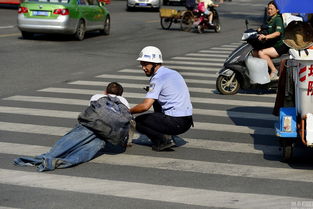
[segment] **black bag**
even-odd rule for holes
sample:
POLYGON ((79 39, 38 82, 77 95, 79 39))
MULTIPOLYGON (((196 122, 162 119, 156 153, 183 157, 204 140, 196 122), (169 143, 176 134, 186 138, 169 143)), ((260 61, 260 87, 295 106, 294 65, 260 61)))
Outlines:
POLYGON ((78 122, 88 128, 94 131, 94 133, 106 141, 110 142, 114 145, 125 145, 128 140, 128 136, 130 125, 130 121, 132 118, 132 116, 128 109, 118 98, 113 96, 108 95, 105 97, 103 97, 96 101, 92 101, 89 107, 86 108, 78 117, 78 122))

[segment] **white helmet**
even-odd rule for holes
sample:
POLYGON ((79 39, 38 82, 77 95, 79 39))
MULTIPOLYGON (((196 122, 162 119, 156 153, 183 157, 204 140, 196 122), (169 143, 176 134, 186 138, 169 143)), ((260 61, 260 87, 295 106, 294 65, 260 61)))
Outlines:
POLYGON ((146 46, 148 47, 144 47, 140 53, 138 59, 137 57, 137 61, 141 61, 155 63, 163 63, 162 57, 162 53, 161 52, 157 47, 151 46, 146 46))

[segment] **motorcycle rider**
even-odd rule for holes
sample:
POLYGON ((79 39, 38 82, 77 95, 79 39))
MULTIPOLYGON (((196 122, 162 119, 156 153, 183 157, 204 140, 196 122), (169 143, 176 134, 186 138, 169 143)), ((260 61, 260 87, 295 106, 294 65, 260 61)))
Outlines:
POLYGON ((215 3, 211 0, 197 0, 198 4, 203 3, 204 5, 204 14, 207 15, 209 23, 209 25, 213 26, 213 12, 209 10, 208 6, 209 7, 214 6, 212 7, 216 7, 220 6, 217 4, 213 4, 215 3))
POLYGON ((265 42, 264 45, 268 45, 268 47, 258 50, 254 50, 253 52, 253 56, 261 58, 266 60, 269 68, 270 68, 271 72, 270 73, 270 79, 273 80, 277 80, 278 78, 278 71, 274 65, 272 58, 276 58, 288 52, 289 48, 283 43, 284 30, 284 26, 282 17, 280 14, 275 2, 274 1, 270 1, 267 6, 267 16, 268 14, 267 25, 268 25, 267 34, 260 34, 258 37, 259 40, 265 42))

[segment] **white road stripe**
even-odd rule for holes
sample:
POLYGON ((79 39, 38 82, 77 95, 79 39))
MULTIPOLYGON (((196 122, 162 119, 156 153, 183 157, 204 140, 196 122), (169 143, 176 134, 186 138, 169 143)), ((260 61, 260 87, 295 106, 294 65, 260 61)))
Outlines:
MULTIPOLYGON (((77 118, 80 112, 67 111, 53 110, 44 109, 28 108, 12 107, 4 106, 0 106, 0 113, 15 114, 29 115, 36 116, 52 117, 63 118, 73 118, 71 119, 77 118)), ((246 112, 228 111, 215 110, 203 109, 193 109, 193 113, 194 115, 198 114, 199 115, 212 116, 225 117, 247 119, 256 119, 273 121, 277 121, 277 117, 270 114, 250 113, 246 112)), ((134 106, 136 104, 130 104, 130 106, 134 106)))
POLYGON ((262 179, 280 180, 293 181, 313 183, 313 179, 311 174, 308 170, 302 169, 296 170, 298 169, 283 168, 258 166, 237 164, 221 163, 209 162, 192 160, 168 158, 137 155, 118 154, 120 155, 108 156, 102 156, 91 161, 93 162, 110 164, 117 165, 133 166, 169 170, 200 173, 209 174, 230 176, 241 177, 246 177, 262 179))
MULTIPOLYGON (((280 151, 278 146, 273 146, 257 144, 239 143, 234 142, 214 141, 203 139, 199 139, 183 138, 187 143, 181 147, 188 148, 201 149, 218 151, 238 153, 254 154, 269 155, 281 155, 280 151)), ((28 156, 32 156, 39 155, 48 151, 50 147, 43 146, 22 144, 14 143, 0 142, 0 153, 7 154, 11 154, 28 156)), ((135 133, 133 139, 137 139, 141 136, 139 133, 135 133)))
POLYGON ((303 201, 308 200, 303 198, 295 198, 282 196, 272 195, 241 193, 226 192, 211 190, 199 189, 184 187, 180 187, 131 182, 81 177, 58 175, 48 173, 28 172, 14 170, 0 169, 0 183, 5 184, 29 187, 47 189, 76 192, 100 195, 104 195, 128 198, 151 200, 165 202, 178 203, 192 205, 196 205, 208 207, 245 208, 253 209, 258 208, 270 208, 285 209, 290 207, 291 201, 303 201))
POLYGON ((0 209, 19 209, 21 208, 16 208, 8 207, 0 206, 0 209))
POLYGON ((221 54, 229 54, 234 50, 213 50, 209 49, 211 50, 201 50, 197 52, 200 53, 207 53, 212 54, 210 53, 221 54))
POLYGON ((184 56, 187 56, 202 57, 218 57, 227 58, 228 56, 229 55, 215 54, 207 54, 193 53, 189 53, 184 56))
POLYGON ((67 118, 77 118, 79 112, 64 111, 58 110, 37 109, 33 108, 24 108, 16 107, 0 106, 0 113, 20 114, 24 115, 41 116, 48 117, 67 118))
POLYGON ((11 25, 9 26, 0 26, 0 29, 6 29, 15 28, 17 26, 15 25, 11 25))
MULTIPOLYGON (((179 72, 181 75, 186 76, 192 76, 199 77, 204 78, 202 77, 213 78, 217 78, 217 74, 215 73, 207 73, 209 72, 203 73, 192 72, 188 72, 182 71, 184 72, 179 72)), ((141 76, 143 76, 143 71, 141 71, 137 69, 122 69, 124 70, 120 70, 119 72, 135 74, 137 74, 141 76)), ((215 70, 214 72, 216 72, 215 70)))
MULTIPOLYGON (((266 179, 305 182, 313 183, 313 179, 309 171, 304 169, 295 169, 285 168, 267 167, 248 165, 209 162, 184 159, 179 159, 160 157, 156 157, 137 155, 120 154, 111 156, 103 155, 92 160, 93 163, 110 164, 124 166, 123 165, 147 168, 152 168, 188 172, 192 172, 208 174, 255 178, 266 179)), ((11 154, 25 156, 36 156, 47 152, 50 148, 46 146, 42 146, 22 144, 12 143, 0 142, 0 153, 7 154, 11 154)), ((202 141, 205 146, 210 150, 237 152, 261 154, 263 151, 253 150, 253 145, 249 145, 237 143, 207 141, 201 140, 193 140, 197 144, 192 148, 201 148, 199 141, 202 141), (213 144, 213 148, 208 146, 213 144), (229 145, 228 149, 224 148, 229 145)), ((266 151, 270 154, 279 155, 278 147, 263 146, 260 144, 258 148, 264 149, 268 148, 272 149, 272 152, 266 151)), ((187 139, 186 139, 190 143, 194 142, 187 139)), ((184 146, 188 147, 188 143, 184 146)))
MULTIPOLYGON (((26 96, 16 95, 17 96, 13 96, 6 98, 2 99, 4 100, 17 101, 32 102, 49 103, 59 104, 80 105, 88 105, 89 102, 85 100, 73 99, 67 99, 51 97, 26 96)), ((233 100, 229 100, 205 98, 200 98, 192 97, 192 103, 216 104, 225 105, 239 106, 252 107, 273 107, 275 103, 267 102, 259 102, 249 101, 233 100)), ((136 98, 140 99, 144 98, 144 94, 134 93, 126 93, 123 95, 127 98, 136 98)), ((49 90, 40 90, 43 91, 51 91, 49 90)), ((93 92, 91 95, 95 93, 93 90, 93 92)))
POLYGON ((179 60, 191 60, 204 61, 208 62, 211 61, 220 62, 224 62, 225 60, 226 59, 211 58, 206 58, 190 57, 174 57, 170 59, 179 60))
MULTIPOLYGON (((104 78, 108 79, 109 78, 118 80, 123 79, 132 80, 136 80, 147 81, 148 84, 148 79, 146 77, 140 76, 121 75, 113 75, 103 74, 101 75, 95 76, 98 78, 104 78)), ((186 79, 184 80, 188 83, 206 84, 214 84, 217 82, 214 80, 209 80, 191 79, 186 79)))
MULTIPOLYGON (((76 81, 68 83, 68 84, 75 85, 98 86, 101 88, 102 88, 109 84, 109 82, 90 81, 89 81, 80 80, 76 81)), ((215 94, 219 94, 217 90, 215 89, 208 88, 204 88, 188 87, 189 91, 191 92, 200 93, 215 94)), ((251 96, 264 97, 272 98, 276 97, 276 94, 259 94, 261 95, 242 93, 238 93, 232 97, 236 97, 236 95, 251 97, 251 96)), ((143 86, 142 86, 138 84, 126 83, 122 83, 123 87, 126 88, 143 89, 143 86)), ((131 72, 130 70, 129 72, 131 72)))
POLYGON ((18 101, 29 102, 48 103, 59 104, 78 105, 82 105, 84 106, 89 105, 89 101, 85 100, 75 99, 54 98, 55 97, 43 97, 31 96, 27 96, 15 95, 17 96, 13 96, 5 98, 2 100, 18 101))
MULTIPOLYGON (((191 97, 192 102, 207 103, 222 104, 226 104, 242 106, 259 106, 272 107, 274 106, 273 102, 262 102, 248 101, 250 102, 239 100, 225 100, 219 99, 207 98, 191 97)), ((81 89, 60 88, 55 88, 51 87, 51 88, 42 89, 37 91, 44 92, 61 93, 66 94, 64 93, 74 94, 78 94, 91 95, 95 93, 95 90, 81 89)), ((133 93, 127 92, 123 95, 127 98, 144 98, 145 93, 133 93)))
POLYGON ((232 51, 237 47, 233 46, 235 47, 213 47, 209 49, 211 50, 215 50, 220 51, 218 50, 223 51, 232 51))
POLYGON ((210 66, 221 66, 219 67, 223 66, 223 63, 219 63, 205 62, 193 62, 181 61, 167 60, 165 61, 164 61, 166 65, 171 64, 179 64, 194 65, 210 66))
POLYGON ((217 73, 221 68, 219 67, 220 68, 208 67, 201 67, 187 66, 171 65, 165 65, 165 67, 166 67, 177 70, 183 70, 198 71, 213 72, 217 73))
MULTIPOLYGON (((250 127, 227 124, 210 123, 200 122, 194 122, 194 127, 192 127, 192 130, 214 131, 227 132, 240 133, 247 134, 270 135, 274 135, 274 129, 272 128, 255 127, 251 126, 250 127)), ((62 135, 69 131, 69 128, 54 126, 40 125, 20 123, 4 122, 0 122, 0 130, 5 131, 29 133, 57 135, 62 135)))
POLYGON ((60 127, 54 126, 40 125, 21 123, 16 123, 4 122, 0 122, 0 130, 3 131, 8 131, 22 133, 41 134, 51 135, 56 136, 62 136, 66 133, 72 129, 70 128, 60 127))

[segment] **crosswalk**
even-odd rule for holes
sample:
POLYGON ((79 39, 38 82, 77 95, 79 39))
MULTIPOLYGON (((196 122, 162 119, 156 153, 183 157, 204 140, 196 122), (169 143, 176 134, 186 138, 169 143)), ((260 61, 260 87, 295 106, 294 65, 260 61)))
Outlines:
MULTIPOLYGON (((304 192, 313 186, 312 173, 307 169, 294 169, 279 161, 281 153, 274 133, 273 124, 278 119, 271 114, 275 95, 271 94, 256 95, 243 92, 233 96, 224 96, 217 93, 215 89, 216 73, 229 53, 241 43, 231 43, 229 44, 189 53, 166 60, 164 65, 179 71, 184 77, 189 87, 194 108, 194 116, 195 126, 188 132, 180 136, 187 143, 179 147, 175 147, 173 152, 152 152, 148 146, 135 144, 122 154, 114 155, 102 155, 87 163, 69 169, 41 174, 30 168, 23 168, 1 163, 0 170, 0 185, 16 188, 61 192, 87 195, 92 194, 107 197, 121 198, 125 201, 132 200, 140 201, 157 202, 165 208, 194 208, 291 208, 299 202, 309 203, 313 194, 301 193, 291 189, 301 187, 304 192), (125 169, 131 170, 131 174, 107 176, 125 169), (95 172, 99 169, 106 171, 100 174, 90 174, 85 171, 86 167, 95 172), (69 173, 72 169, 79 172, 69 173)), ((132 105, 139 103, 144 96, 143 88, 149 81, 137 67, 118 70, 115 74, 104 74, 83 80, 77 80, 41 89, 36 91, 4 98, 0 102, 0 157, 11 163, 16 156, 34 156, 47 152, 53 143, 72 128, 79 113, 87 104, 90 96, 103 90, 107 83, 113 80, 120 82, 125 88, 124 95, 132 105)), ((23 208, 23 204, 12 204, 0 201, 0 208, 23 208)), ((140 134, 136 133, 134 139, 140 138, 140 134)), ((148 208, 142 205, 135 208, 148 208)))

